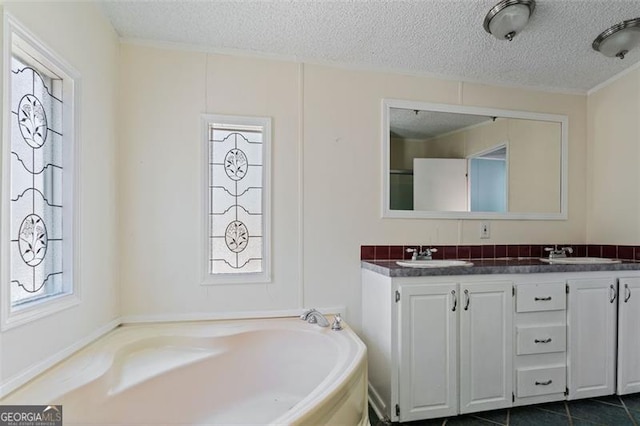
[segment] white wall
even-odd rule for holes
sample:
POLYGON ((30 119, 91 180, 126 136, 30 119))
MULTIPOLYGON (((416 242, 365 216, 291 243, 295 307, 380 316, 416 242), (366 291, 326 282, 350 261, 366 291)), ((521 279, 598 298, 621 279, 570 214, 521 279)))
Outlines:
POLYGON ((640 70, 636 69, 589 95, 588 102, 588 153, 588 183, 589 187, 587 239, 590 243, 604 244, 635 245, 640 241, 640 148, 640 70))
POLYGON ((480 244, 478 221, 381 219, 381 99, 386 97, 430 102, 472 105, 569 115, 570 186, 569 221, 497 221, 492 224, 492 239, 481 243, 501 244, 558 241, 584 243, 585 193, 586 96, 556 94, 478 85, 393 74, 360 71, 288 62, 181 51, 125 43, 121 49, 120 154, 119 173, 123 182, 119 201, 123 238, 120 245, 122 306, 125 317, 151 318, 155 316, 294 308, 301 306, 347 306, 347 319, 357 327, 360 319, 359 247, 363 244, 480 244), (272 116, 274 120, 273 171, 273 284, 200 287, 198 274, 200 199, 200 144, 199 113, 211 113, 272 116))
POLYGON ((117 275, 117 216, 116 199, 117 177, 115 172, 116 158, 116 105, 118 56, 119 44, 116 34, 101 12, 93 2, 72 3, 3 2, 2 7, 19 21, 31 32, 81 73, 81 89, 79 121, 80 131, 78 142, 80 146, 79 171, 78 178, 80 182, 79 200, 80 236, 79 256, 80 268, 77 280, 81 287, 81 304, 43 319, 0 333, 0 383, 18 380, 29 368, 85 338, 111 322, 118 316, 117 275))

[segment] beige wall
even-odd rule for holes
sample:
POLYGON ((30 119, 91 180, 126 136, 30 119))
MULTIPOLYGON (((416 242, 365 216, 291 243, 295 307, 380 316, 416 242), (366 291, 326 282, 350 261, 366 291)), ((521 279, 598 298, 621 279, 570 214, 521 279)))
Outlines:
POLYGON ((116 216, 116 113, 117 73, 119 43, 116 34, 95 3, 47 3, 22 2, 4 2, 2 7, 74 67, 81 75, 79 114, 79 191, 79 272, 77 280, 81 287, 82 304, 47 317, 1 333, 0 364, 0 380, 7 381, 16 378, 27 369, 95 332, 118 316, 116 239, 118 235, 116 216))
POLYGON ((158 315, 186 315, 202 313, 287 309, 299 306, 301 279, 300 275, 299 222, 300 88, 298 65, 292 63, 151 48, 124 44, 121 50, 120 151, 119 174, 122 182, 119 201, 122 238, 120 244, 122 312, 124 316, 150 319, 158 315), (272 168, 272 239, 273 263, 271 284, 246 284, 202 286, 199 267, 201 232, 201 136, 200 117, 204 113, 273 117, 272 168))
POLYGON ((588 175, 589 197, 587 205, 588 221, 586 234, 588 242, 603 244, 628 244, 637 245, 640 237, 640 70, 636 70, 589 95, 588 102, 588 175))
POLYGON ((120 153, 119 174, 123 183, 120 189, 122 315, 140 317, 296 308, 302 306, 347 306, 347 319, 357 327, 360 319, 359 247, 363 244, 479 244, 479 221, 381 219, 381 99, 392 98, 456 104, 462 99, 464 104, 569 115, 571 160, 569 221, 497 221, 492 224, 492 239, 481 243, 531 243, 552 241, 583 242, 585 223, 584 166, 586 97, 491 87, 392 74, 348 70, 322 66, 172 50, 127 44, 121 47, 120 153), (273 284, 201 286, 198 271, 200 219, 200 113, 212 113, 271 116, 274 120, 273 147, 273 284))

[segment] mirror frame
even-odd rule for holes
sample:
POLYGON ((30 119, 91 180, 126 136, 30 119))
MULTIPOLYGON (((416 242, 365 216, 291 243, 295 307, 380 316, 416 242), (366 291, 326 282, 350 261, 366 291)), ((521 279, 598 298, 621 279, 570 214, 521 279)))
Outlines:
POLYGON ((518 220, 568 220, 568 117, 563 115, 470 106, 433 103, 393 99, 382 99, 382 106, 382 208, 382 218, 442 219, 495 219, 518 220), (396 108, 477 115, 494 116, 508 118, 556 122, 561 123, 561 154, 560 211, 552 213, 490 212, 419 211, 411 210, 390 210, 390 108, 396 108))

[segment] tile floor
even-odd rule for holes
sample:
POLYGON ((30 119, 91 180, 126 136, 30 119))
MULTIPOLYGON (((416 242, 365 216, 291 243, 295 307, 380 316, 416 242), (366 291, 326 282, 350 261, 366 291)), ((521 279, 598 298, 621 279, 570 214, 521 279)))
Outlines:
MULTIPOLYGON (((476 413, 468 415, 403 423, 402 426, 489 426, 493 425, 516 426, 554 426, 558 425, 579 426, 596 425, 619 426, 640 426, 640 393, 620 397, 616 395, 598 398, 530 406, 476 413)), ((379 420, 371 408, 369 409, 371 426, 383 426, 391 424, 379 420)))

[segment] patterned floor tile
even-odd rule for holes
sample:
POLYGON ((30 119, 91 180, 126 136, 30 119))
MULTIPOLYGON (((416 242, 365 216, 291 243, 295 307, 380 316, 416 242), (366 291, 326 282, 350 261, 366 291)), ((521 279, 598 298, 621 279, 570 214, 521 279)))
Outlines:
POLYGON ((572 418, 583 420, 602 425, 623 426, 627 425, 634 426, 634 422, 629 416, 623 407, 600 402, 596 400, 579 400, 569 402, 569 410, 572 418))
POLYGON ((449 418, 444 424, 446 426, 495 426, 495 423, 469 415, 465 415, 459 416, 449 418))
POLYGON ((510 426, 538 426, 542 425, 549 426, 566 426, 570 425, 570 419, 565 415, 554 412, 539 409, 532 406, 533 407, 520 407, 511 409, 509 423, 510 426))
POLYGON ((480 419, 489 421, 499 425, 506 425, 508 420, 508 409, 503 409, 501 410, 497 410, 475 413, 471 415, 474 417, 480 419))
POLYGON ((621 397, 624 402, 624 403, 629 410, 640 411, 640 393, 634 393, 636 394, 625 395, 621 397))
POLYGON ((536 408, 543 410, 548 411, 561 415, 567 416, 567 409, 564 401, 558 401, 560 402, 544 403, 546 404, 535 405, 535 409, 536 408))

